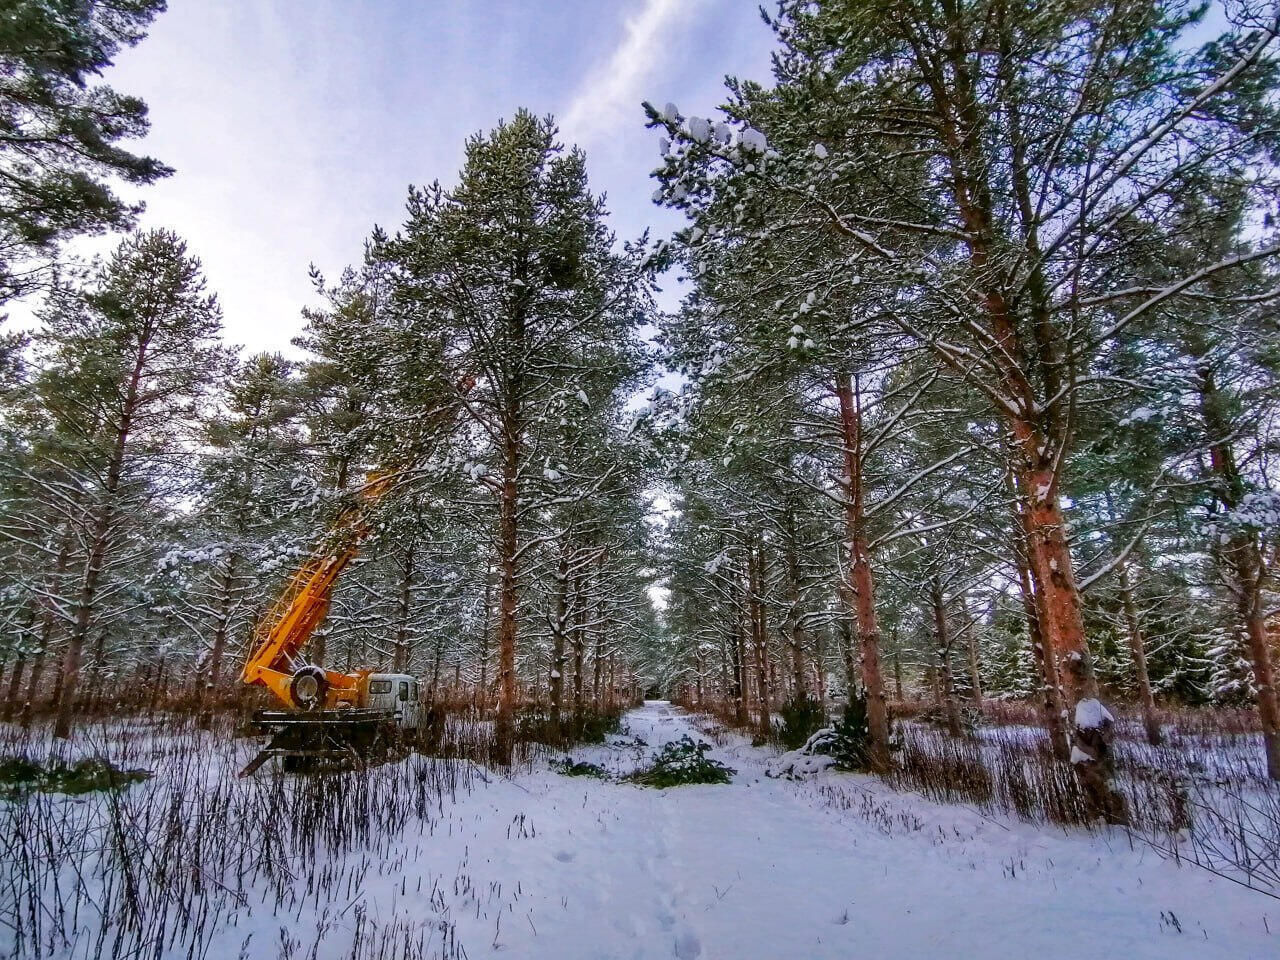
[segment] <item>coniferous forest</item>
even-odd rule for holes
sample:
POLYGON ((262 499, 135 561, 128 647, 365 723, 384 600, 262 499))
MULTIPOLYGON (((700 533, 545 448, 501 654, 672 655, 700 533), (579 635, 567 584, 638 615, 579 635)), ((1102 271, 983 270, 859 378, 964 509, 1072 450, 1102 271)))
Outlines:
POLYGON ((781 0, 760 11, 773 46, 771 75, 727 79, 718 104, 635 103, 634 124, 650 127, 653 179, 631 187, 681 219, 677 231, 620 236, 586 155, 546 115, 517 106, 476 119, 458 170, 424 170, 395 221, 353 239, 364 255, 335 276, 313 267, 289 351, 251 353, 230 340, 217 290, 180 223, 156 224, 134 197, 182 171, 146 154, 147 104, 110 86, 113 61, 148 38, 164 0, 10 0, 0 8, 0 562, 0 956, 475 957, 509 947, 517 956, 836 957, 872 949, 884 956, 999 955, 958 921, 991 931, 1023 918, 1028 953, 1262 957, 1277 948, 1280 826, 1280 9, 1268 0, 816 0, 781 0), (402 677, 390 747, 371 725, 338 748, 277 739, 245 766, 286 723, 365 722, 402 677))

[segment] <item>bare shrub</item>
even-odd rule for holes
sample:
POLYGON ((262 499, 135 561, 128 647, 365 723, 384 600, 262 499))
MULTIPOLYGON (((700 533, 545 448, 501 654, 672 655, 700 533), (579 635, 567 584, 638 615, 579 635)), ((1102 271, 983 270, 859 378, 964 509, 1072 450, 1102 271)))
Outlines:
MULTIPOLYGON (((276 916, 301 915, 305 904, 321 917, 317 925, 297 942, 284 935, 274 949, 278 956, 305 957, 321 939, 350 938, 340 949, 352 957, 388 960, 462 955, 446 913, 426 910, 420 923, 359 918, 355 924, 333 922, 374 867, 401 869, 410 855, 400 840, 409 828, 429 836, 442 820, 444 809, 480 775, 474 763, 419 755, 368 770, 297 777, 278 776, 238 779, 233 775, 250 746, 230 740, 231 719, 223 716, 213 735, 182 727, 175 733, 144 718, 87 729, 84 739, 89 752, 120 766, 147 766, 155 775, 147 782, 77 803, 57 794, 34 793, 0 807, 0 918, 16 956, 62 955, 84 957, 208 955, 215 939, 259 909, 276 916)), ((0 738, 13 755, 65 762, 75 748, 50 744, 40 728, 24 740, 9 727, 0 738)), ((255 943, 246 955, 269 956, 269 944, 255 943)))

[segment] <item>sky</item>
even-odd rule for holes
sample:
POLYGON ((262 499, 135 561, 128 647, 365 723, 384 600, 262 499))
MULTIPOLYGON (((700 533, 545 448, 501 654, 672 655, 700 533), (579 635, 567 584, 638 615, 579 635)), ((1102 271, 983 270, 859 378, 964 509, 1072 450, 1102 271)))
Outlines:
POLYGON ((710 113, 724 98, 724 75, 767 79, 772 36, 750 0, 254 0, 174 0, 139 46, 121 53, 103 79, 118 90, 140 96, 150 105, 152 132, 132 146, 176 168, 175 175, 139 192, 147 207, 141 226, 171 228, 186 238, 223 305, 226 339, 252 350, 285 350, 301 328, 300 307, 315 301, 307 270, 311 262, 331 277, 360 257, 362 241, 376 222, 391 231, 400 225, 408 183, 453 182, 467 135, 491 128, 521 106, 558 117, 564 140, 585 148, 592 188, 607 194, 611 225, 622 239, 637 236, 647 227, 664 236, 681 224, 675 215, 652 206, 649 173, 658 163, 657 134, 645 129, 641 101, 676 102, 684 112, 710 113))

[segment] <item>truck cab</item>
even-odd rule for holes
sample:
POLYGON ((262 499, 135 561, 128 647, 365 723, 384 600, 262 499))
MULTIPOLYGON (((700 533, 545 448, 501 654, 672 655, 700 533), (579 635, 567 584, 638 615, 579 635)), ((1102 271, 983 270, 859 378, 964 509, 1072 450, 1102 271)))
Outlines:
POLYGON ((363 706, 369 709, 395 711, 397 727, 404 730, 416 730, 419 724, 420 713, 420 693, 418 680, 411 675, 394 673, 370 673, 366 678, 365 694, 363 706))

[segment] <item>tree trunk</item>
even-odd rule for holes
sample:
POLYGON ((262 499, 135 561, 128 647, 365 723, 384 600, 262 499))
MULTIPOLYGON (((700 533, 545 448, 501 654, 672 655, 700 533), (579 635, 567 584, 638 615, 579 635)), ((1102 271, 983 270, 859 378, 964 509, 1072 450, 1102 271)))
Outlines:
POLYGON ((3 710, 0 714, 0 721, 11 722, 18 707, 18 700, 27 660, 27 641, 33 638, 36 616, 36 604, 33 600, 28 606, 28 615, 27 620, 21 632, 14 663, 8 680, 7 689, 3 710))
POLYGON ((936 648, 941 676, 941 681, 948 731, 952 737, 960 737, 963 732, 954 690, 954 684, 950 663, 950 653, 952 641, 948 628, 944 598, 939 578, 936 574, 930 580, 930 599, 934 624, 936 648))
POLYGON ((1118 569, 1120 590, 1130 650, 1132 657, 1146 736, 1150 745, 1159 746, 1163 739, 1157 715, 1146 662, 1145 640, 1137 613, 1127 563, 1122 562, 1118 569))
POLYGON ((889 730, 879 653, 879 634, 875 609, 874 582, 864 524, 864 506, 862 482, 861 416, 859 402, 849 376, 841 375, 836 379, 836 391, 839 403, 841 432, 847 488, 845 501, 850 557, 850 582, 859 634, 863 686, 867 702, 870 762, 874 769, 886 769, 889 764, 889 730))
POLYGON ((141 378, 146 363, 149 340, 144 337, 140 341, 125 393, 120 419, 108 464, 102 499, 97 507, 88 541, 90 545, 76 602, 72 629, 64 655, 60 676, 62 688, 54 729, 54 737, 65 739, 70 737, 83 649, 93 615, 100 578, 105 565, 117 509, 127 444, 138 407, 141 378))
POLYGON ((815 631, 814 638, 814 681, 818 702, 825 705, 827 700, 827 680, 825 666, 825 654, 824 631, 820 629, 815 631))
MULTIPOLYGON (((1280 707, 1277 703, 1274 674, 1265 622, 1264 587, 1268 572, 1254 535, 1246 531, 1233 534, 1221 553, 1232 580, 1231 586, 1236 598, 1237 616, 1246 633, 1248 649, 1253 668, 1256 699, 1263 739, 1268 775, 1272 780, 1280 780, 1280 707)), ((1202 366, 1199 372, 1200 407, 1207 434, 1214 439, 1210 447, 1211 465, 1217 481, 1216 495, 1228 510, 1235 510, 1244 499, 1245 485, 1228 438, 1231 434, 1230 425, 1222 411, 1223 402, 1211 367, 1202 366)))
POLYGON ((482 713, 488 709, 488 673, 489 639, 492 617, 492 592, 493 582, 491 564, 486 560, 484 614, 480 639, 480 666, 479 681, 477 689, 477 708, 482 713))
POLYGON ((1036 593, 1027 562, 1027 537, 1022 508, 1017 501, 1017 489, 1011 472, 1005 475, 1013 505, 1014 518, 1013 539, 1013 553, 1018 575, 1018 583, 1028 630, 1029 643, 1040 674, 1042 720, 1048 733, 1055 757, 1066 762, 1070 756, 1070 744, 1066 726, 1066 714, 1054 651, 1045 648, 1046 640, 1040 628, 1041 620, 1039 597, 1036 593))
POLYGON ((8 684, 6 700, 0 720, 4 722, 10 722, 13 718, 16 709, 22 681, 25 672, 26 660, 25 650, 19 650, 8 684))
POLYGON ((763 599, 764 572, 762 568, 764 561, 762 547, 758 539, 753 548, 749 546, 749 607, 755 657, 759 714, 758 722, 761 735, 767 737, 772 735, 769 668, 769 660, 767 650, 767 634, 766 611, 763 599))
POLYGON ((213 640, 210 653, 207 676, 198 689, 197 726, 208 730, 212 723, 212 701, 216 698, 220 685, 222 664, 232 611, 235 556, 231 554, 228 558, 219 584, 218 601, 213 640))
POLYGON ((505 451, 503 480, 500 494, 499 549, 500 560, 499 659, 498 667, 499 701, 496 728, 496 761, 503 764, 510 764, 514 745, 514 717, 516 698, 515 653, 517 639, 518 575, 517 562, 518 540, 518 503, 517 474, 519 462, 519 449, 513 430, 509 425, 505 451))
POLYGON ((594 709, 599 713, 601 705, 602 666, 604 639, 606 626, 605 621, 605 597, 602 589, 598 602, 596 622, 593 627, 594 640, 592 658, 592 694, 591 698, 594 709))
POLYGON ((394 672, 403 673, 408 670, 410 659, 409 627, 412 608, 412 584, 415 573, 415 544, 411 539, 405 549, 402 566, 397 615, 397 629, 394 652, 393 667, 394 672))
POLYGON ((853 632, 853 624, 856 618, 851 586, 848 578, 841 574, 837 581, 837 596, 841 612, 836 622, 839 650, 844 668, 848 699, 852 700, 859 685, 859 676, 853 632))
POLYGON ((982 708, 983 696, 980 666, 980 656, 975 618, 972 615, 965 597, 962 593, 959 599, 960 610, 965 620, 963 631, 966 640, 967 662, 971 687, 970 698, 975 708, 982 708))
POLYGON ((553 627, 553 644, 549 683, 551 737, 555 743, 560 743, 563 700, 565 657, 565 640, 568 622, 569 554, 567 546, 562 549, 555 577, 556 589, 556 612, 553 627))
POLYGON ((802 625, 799 566, 795 535, 794 517, 789 507, 785 516, 785 556, 788 592, 788 604, 787 619, 792 661, 793 690, 792 699, 798 701, 807 694, 804 651, 805 637, 802 625))
POLYGON ((573 707, 575 726, 580 725, 584 712, 584 696, 585 636, 588 598, 584 583, 585 578, 580 575, 577 579, 574 594, 574 624, 572 634, 573 660, 574 666, 573 707))
POLYGON ((749 602, 745 597, 739 607, 735 623, 733 650, 734 673, 735 721, 739 726, 745 727, 750 723, 747 702, 746 627, 744 622, 749 608, 749 602))

